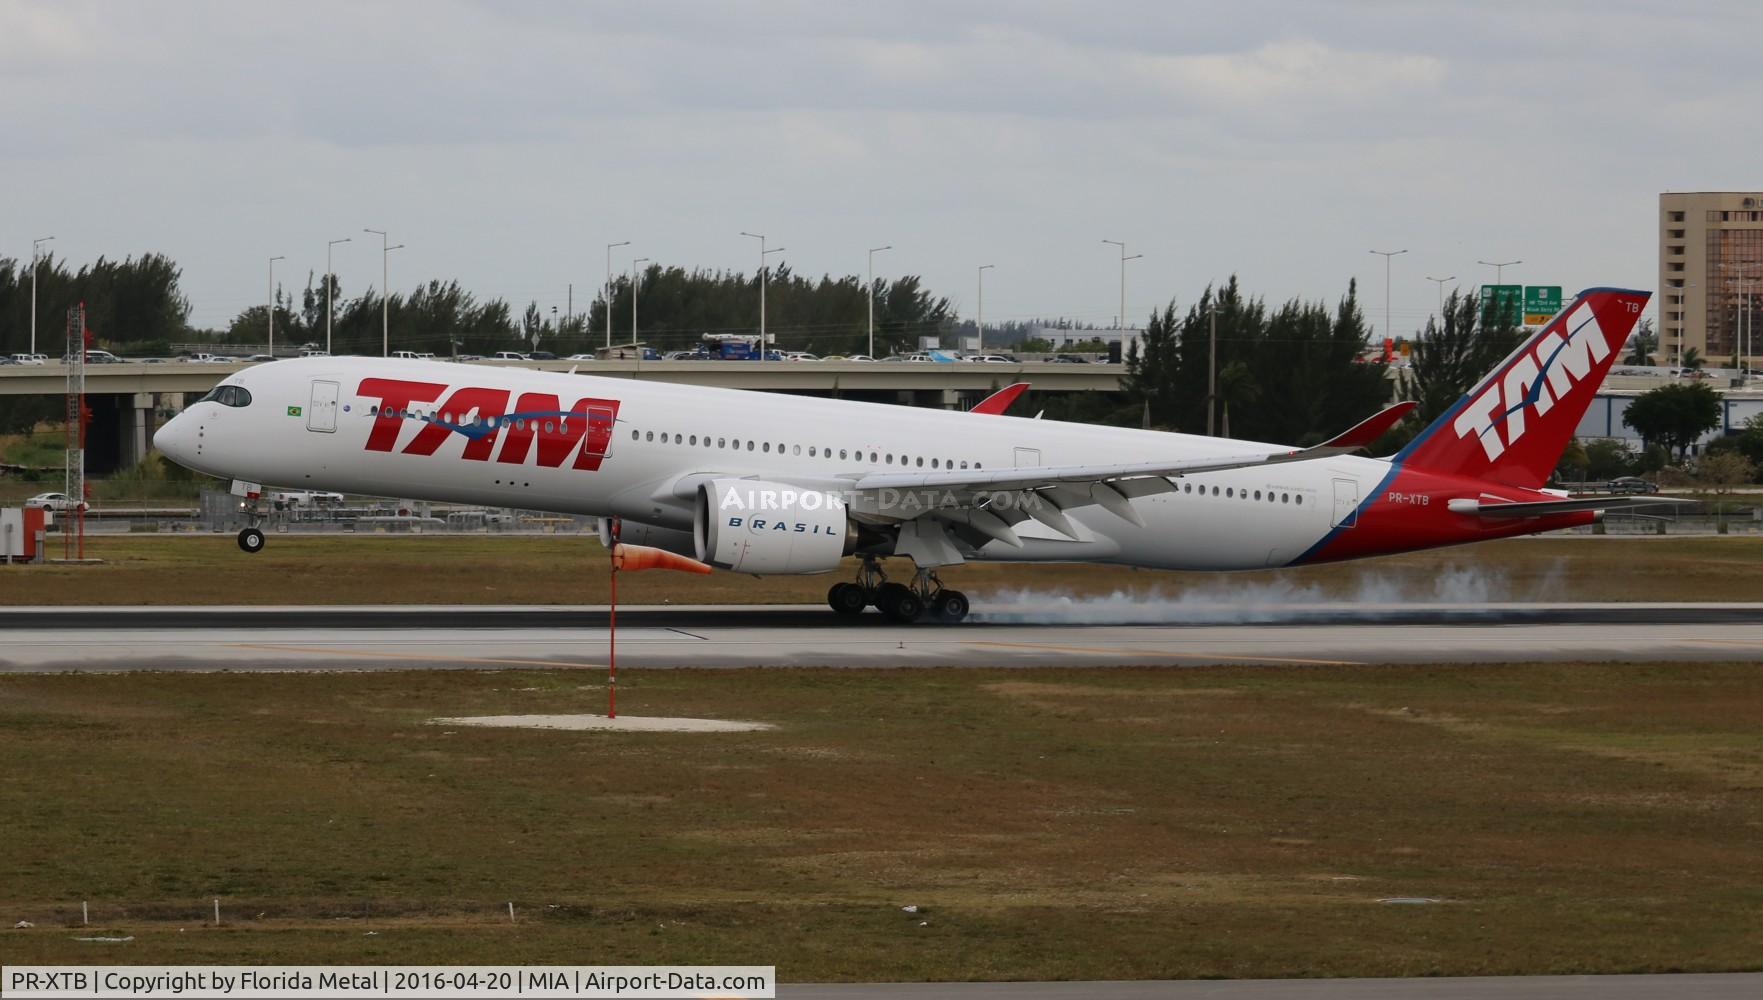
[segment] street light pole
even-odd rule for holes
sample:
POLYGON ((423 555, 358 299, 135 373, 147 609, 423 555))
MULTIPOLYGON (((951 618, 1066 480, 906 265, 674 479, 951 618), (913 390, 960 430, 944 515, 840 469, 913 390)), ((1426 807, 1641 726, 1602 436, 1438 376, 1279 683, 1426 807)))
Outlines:
POLYGON ((274 360, 274 312, 275 302, 273 272, 275 261, 284 260, 285 256, 279 255, 269 258, 268 270, 269 276, 268 321, 268 353, 271 359, 274 360))
POLYGON ((1385 314, 1386 321, 1382 336, 1393 337, 1391 330, 1390 304, 1391 261, 1394 256, 1408 253, 1406 249, 1391 251, 1383 251, 1372 249, 1371 253, 1384 256, 1386 261, 1385 314))
POLYGON ((650 258, 638 258, 632 261, 632 277, 631 281, 632 293, 632 337, 631 342, 633 347, 638 343, 637 306, 637 299, 640 283, 641 271, 638 265, 649 262, 650 258))
POLYGON ((1438 278, 1427 276, 1426 280, 1431 281, 1436 283, 1438 287, 1438 311, 1441 324, 1443 321, 1442 292, 1442 287, 1444 283, 1454 280, 1456 276, 1449 276, 1442 278, 1438 278))
POLYGON ((977 267, 978 293, 976 307, 976 353, 983 354, 983 282, 984 272, 995 267, 995 265, 989 264, 977 267))
POLYGON ((1496 268, 1496 284, 1502 284, 1503 270, 1504 266, 1513 266, 1524 263, 1522 259, 1502 262, 1491 262, 1483 260, 1478 260, 1477 263, 1485 266, 1490 266, 1496 268))
POLYGON ((872 360, 875 356, 874 339, 874 293, 873 258, 875 253, 892 249, 891 245, 872 248, 868 250, 868 355, 872 360))
POLYGON ((606 346, 609 350, 612 345, 612 329, 611 310, 613 293, 612 288, 612 266, 611 262, 612 250, 617 247, 630 246, 629 240, 606 244, 606 282, 605 286, 606 334, 606 346))
POLYGON ((759 271, 760 297, 760 342, 761 360, 767 360, 769 343, 766 330, 766 300, 767 266, 765 258, 768 254, 782 252, 785 248, 766 249, 766 239, 764 235, 743 231, 739 234, 760 240, 759 271))
POLYGON ((1125 312, 1126 261, 1142 258, 1143 254, 1126 255, 1126 244, 1122 241, 1103 239, 1102 243, 1117 245, 1120 249, 1120 303, 1117 324, 1120 329, 1123 343, 1125 338, 1125 331, 1127 322, 1125 312))
POLYGON ((337 240, 327 242, 327 266, 326 283, 327 315, 325 351, 328 356, 332 350, 333 302, 334 269, 332 263, 332 253, 334 246, 343 243, 351 242, 353 238, 344 238, 337 240))
POLYGON ((388 258, 391 251, 403 248, 403 244, 391 246, 386 245, 389 238, 385 231, 368 228, 363 231, 382 235, 382 356, 389 357, 389 267, 388 258))
POLYGON ((40 262, 38 250, 41 244, 51 241, 56 238, 52 236, 32 240, 32 287, 31 304, 29 350, 32 355, 36 355, 36 345, 35 341, 36 323, 37 284, 40 262))

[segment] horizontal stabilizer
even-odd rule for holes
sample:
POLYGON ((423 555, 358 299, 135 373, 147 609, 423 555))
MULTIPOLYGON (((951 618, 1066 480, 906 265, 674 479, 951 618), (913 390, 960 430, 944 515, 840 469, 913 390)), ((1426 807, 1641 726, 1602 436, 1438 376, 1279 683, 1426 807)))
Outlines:
POLYGON ((1587 511, 1600 511, 1616 509, 1693 504, 1698 501, 1683 498, 1648 496, 1584 496, 1545 501, 1523 502, 1488 501, 1469 498, 1452 499, 1447 503, 1450 512, 1488 518, 1521 518, 1587 511))

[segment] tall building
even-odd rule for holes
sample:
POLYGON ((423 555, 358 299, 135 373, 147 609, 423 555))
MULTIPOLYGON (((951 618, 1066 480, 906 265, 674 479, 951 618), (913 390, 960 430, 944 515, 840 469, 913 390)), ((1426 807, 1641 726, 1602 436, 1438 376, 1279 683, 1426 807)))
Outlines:
POLYGON ((1763 313, 1763 193, 1685 192, 1659 195, 1659 359, 1662 364, 1676 365, 1684 350, 1694 347, 1710 365, 1725 365, 1742 350, 1747 368, 1763 351, 1763 334, 1751 326, 1763 313))

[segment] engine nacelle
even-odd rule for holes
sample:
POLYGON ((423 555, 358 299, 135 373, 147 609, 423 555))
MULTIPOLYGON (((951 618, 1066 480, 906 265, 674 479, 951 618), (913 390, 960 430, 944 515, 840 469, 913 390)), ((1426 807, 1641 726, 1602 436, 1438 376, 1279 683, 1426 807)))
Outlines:
POLYGON ((742 479, 719 479, 700 485, 694 527, 695 557, 723 569, 756 574, 811 574, 831 571, 856 548, 857 533, 842 499, 836 494, 766 481, 742 479))
MULTIPOLYGON (((620 525, 620 542, 649 546, 691 558, 697 558, 693 532, 684 530, 668 528, 622 518, 620 525)), ((610 518, 600 518, 598 522, 598 533, 602 545, 609 548, 612 544, 610 518)))

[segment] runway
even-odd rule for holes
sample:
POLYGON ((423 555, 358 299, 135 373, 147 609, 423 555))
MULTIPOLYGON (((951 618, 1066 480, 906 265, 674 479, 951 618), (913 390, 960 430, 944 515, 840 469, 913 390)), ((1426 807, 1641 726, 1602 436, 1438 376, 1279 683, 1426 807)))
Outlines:
MULTIPOLYGON (((1763 660, 1763 604, 1529 604, 1525 605, 1309 605, 1286 607, 1180 609, 1184 620, 1090 623, 1067 608, 1064 623, 970 621, 959 625, 895 625, 874 614, 846 620, 821 607, 757 606, 620 608, 618 664, 638 668, 792 666, 867 667, 980 667, 1257 664, 1324 667, 1388 663, 1459 663, 1557 660, 1648 661, 1763 660)), ((0 608, 0 671, 488 669, 502 667, 604 667, 608 650, 605 608, 389 607, 0 608)))

